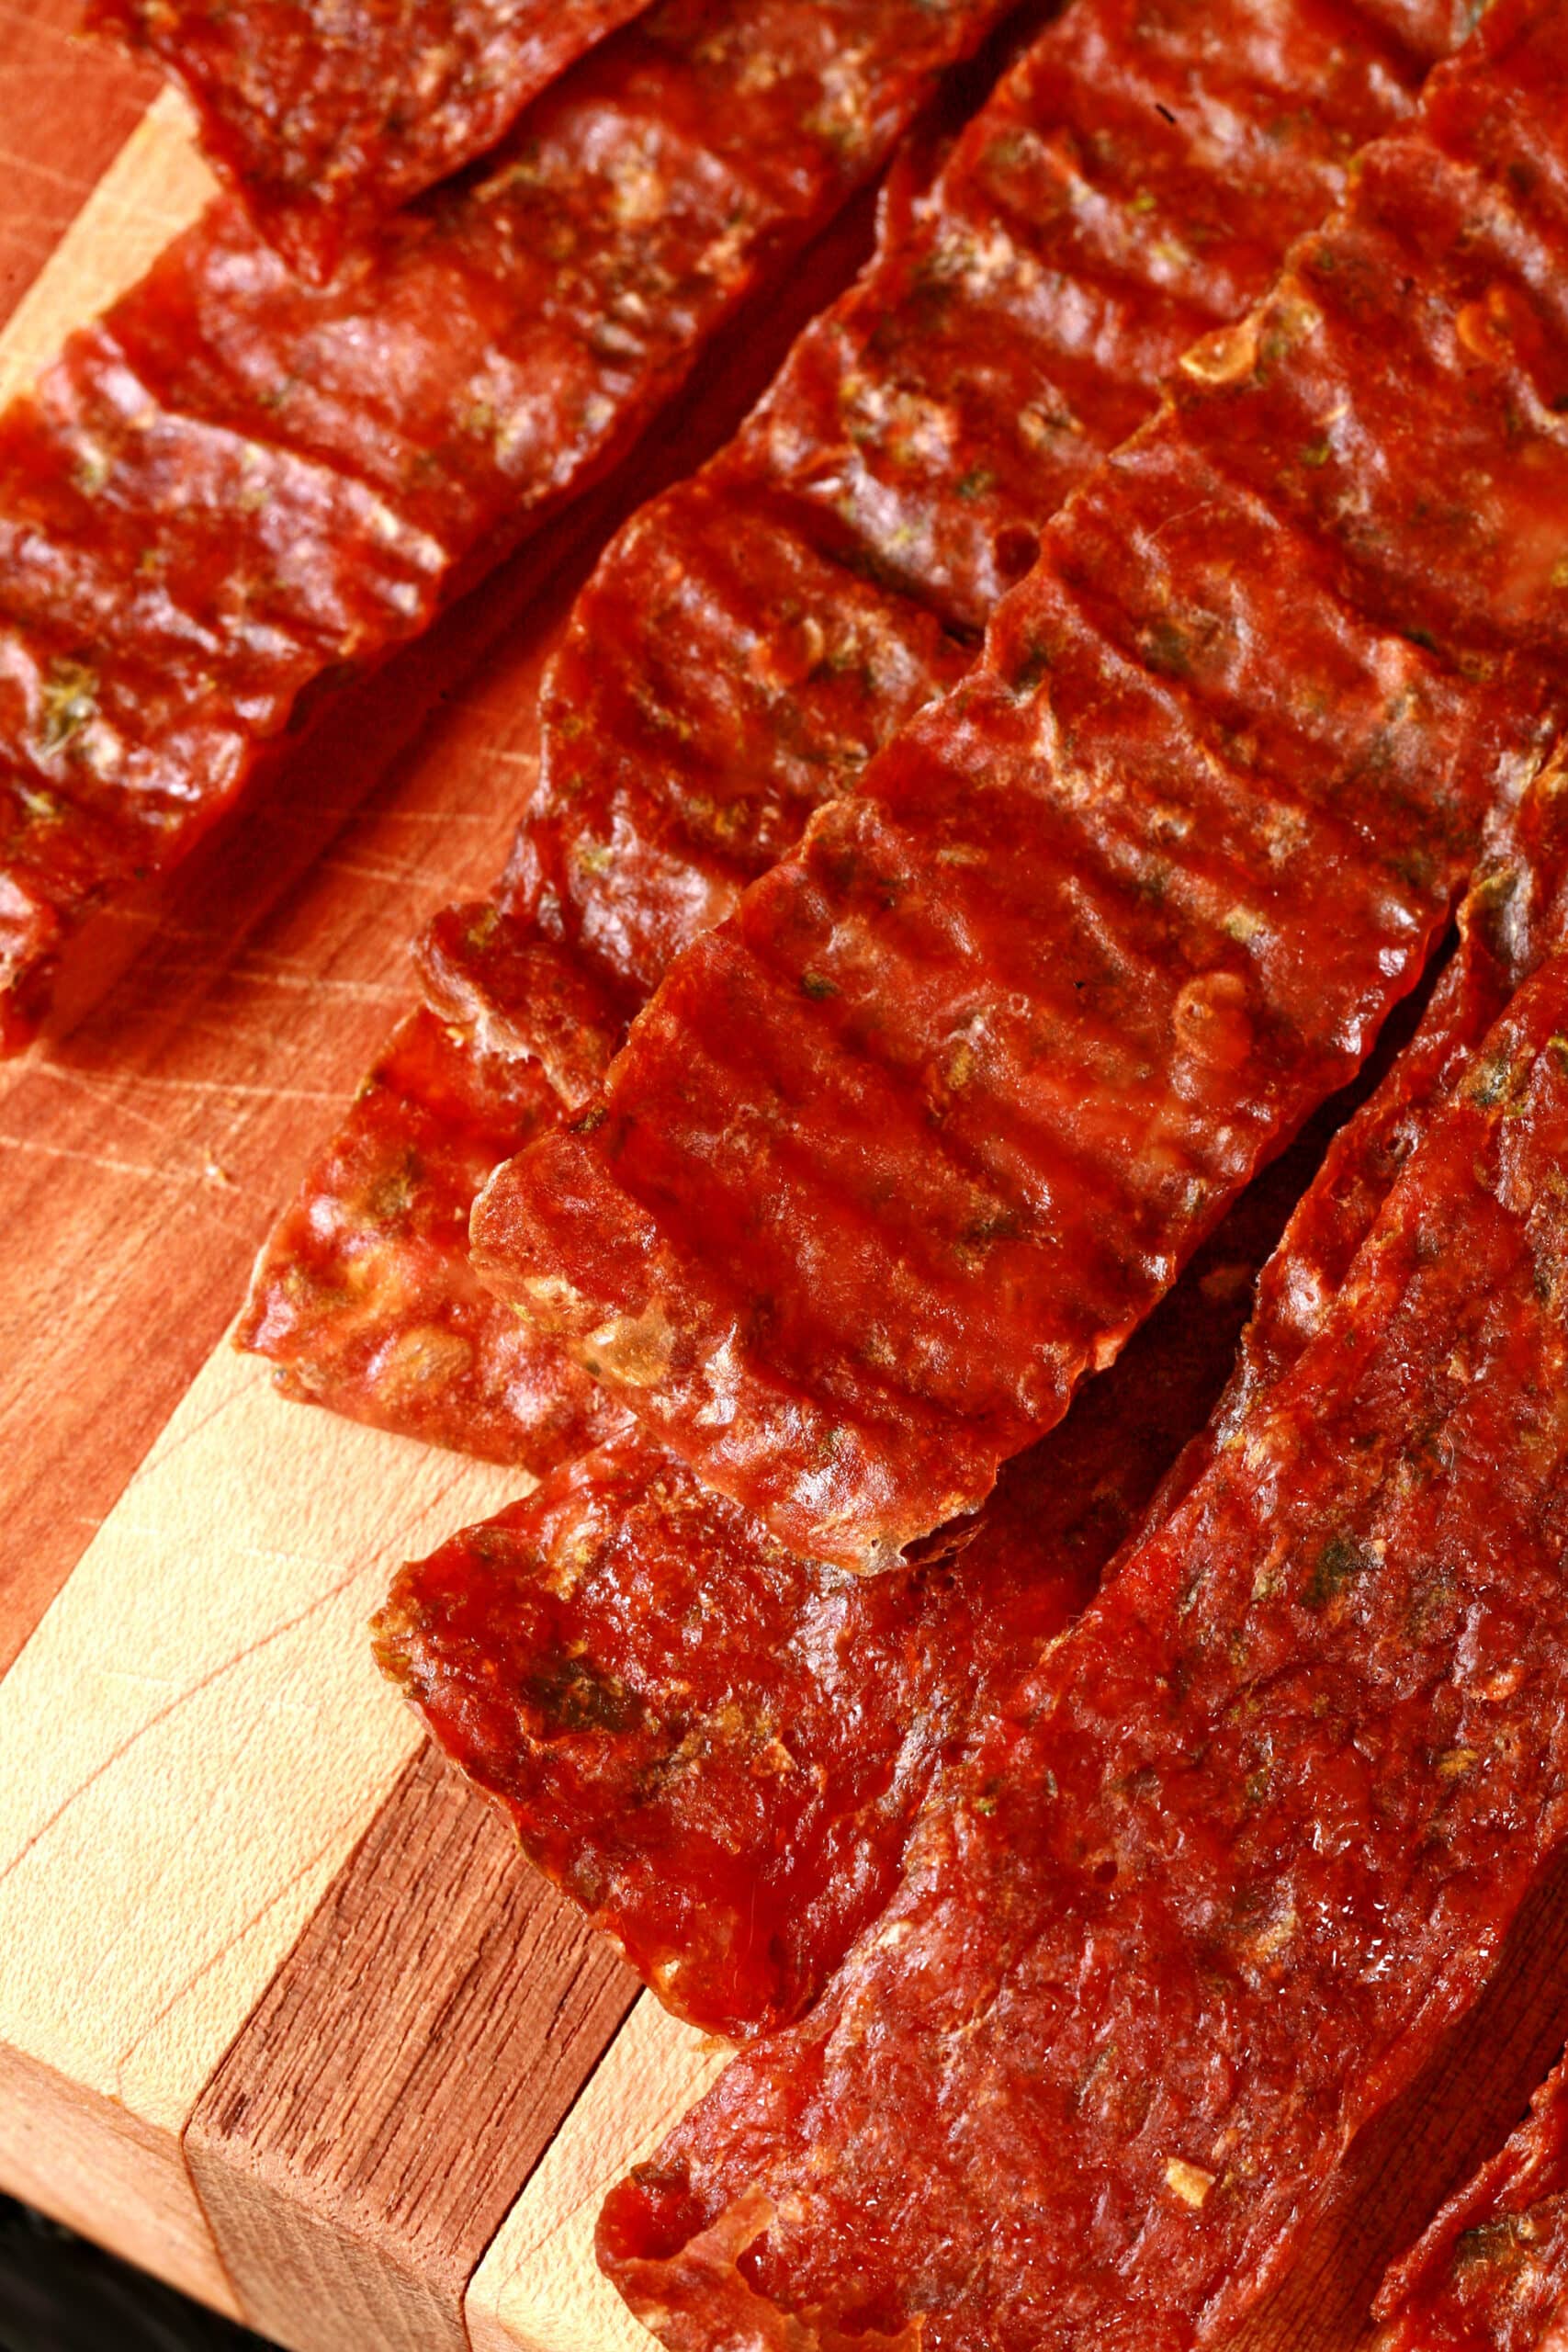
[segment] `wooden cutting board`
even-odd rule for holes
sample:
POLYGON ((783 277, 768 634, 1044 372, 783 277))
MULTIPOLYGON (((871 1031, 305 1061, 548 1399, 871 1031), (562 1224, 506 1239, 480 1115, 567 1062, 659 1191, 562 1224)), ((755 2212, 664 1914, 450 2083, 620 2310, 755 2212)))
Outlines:
MULTIPOLYGON (((615 514, 712 438, 743 390, 744 369, 704 389, 673 432, 307 741, 269 788, 165 893, 122 922, 105 966, 118 980, 0 1083, 0 2182, 296 2351, 648 2352, 591 2259, 597 2199, 712 2077, 724 2052, 668 2018, 528 1869, 489 1810, 441 1767, 370 1665, 363 1629, 392 1565, 515 1493, 516 1478, 288 1405, 224 1340, 252 1252, 407 994, 405 943, 428 910, 494 876, 534 766, 536 683, 576 580, 615 514)), ((1568 1899, 1555 1889, 1519 1928, 1493 1997, 1368 2146, 1286 2292, 1247 2336, 1249 2352, 1353 2352, 1379 2267, 1444 2189, 1503 2133, 1568 2035, 1568 1899)), ((96 184, 0 334, 0 390, 13 390, 202 203, 209 187, 175 101, 160 97, 112 162, 94 145, 146 85, 90 53, 57 62, 62 0, 36 0, 0 37, 42 42, 56 96, 16 125, 64 220, 82 157, 96 184)), ((26 273, 39 256, 0 228, 0 265, 26 273)))

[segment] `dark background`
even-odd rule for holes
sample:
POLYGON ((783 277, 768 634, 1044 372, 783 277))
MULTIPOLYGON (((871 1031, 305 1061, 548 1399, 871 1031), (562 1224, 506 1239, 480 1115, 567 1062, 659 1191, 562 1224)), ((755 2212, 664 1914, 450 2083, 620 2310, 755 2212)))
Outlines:
POLYGON ((119 2261, 9 2199, 0 2197, 0 2352, 272 2352, 263 2339, 186 2299, 172 2289, 119 2261))

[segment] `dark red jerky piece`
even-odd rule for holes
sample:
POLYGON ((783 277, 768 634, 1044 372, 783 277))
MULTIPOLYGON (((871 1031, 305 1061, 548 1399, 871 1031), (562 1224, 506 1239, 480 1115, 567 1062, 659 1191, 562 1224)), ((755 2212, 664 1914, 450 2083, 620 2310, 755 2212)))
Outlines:
MULTIPOLYGON (((869 1580, 809 1570, 642 1436, 627 1435, 398 1577, 378 1652, 445 1750, 503 1806, 536 1861, 618 1942, 665 2004, 704 2029, 741 2040, 802 2012, 892 1892, 906 1836, 937 1761, 987 1718, 1041 1645, 1081 1607, 1124 1541, 1186 1493, 1263 1379, 1287 1368, 1337 1290, 1443 1076, 1489 1027, 1548 930, 1568 839, 1562 762, 1555 759, 1497 830, 1486 873, 1461 912, 1461 947, 1411 1043, 1330 1143, 1320 1170, 1297 1199, 1345 1104, 1334 1103, 1248 1191, 1107 1374, 1087 1386, 1058 1430, 1009 1464, 956 1555, 869 1580), (1261 1263, 1261 1295, 1232 1374, 1237 1333, 1261 1263), (578 1720, 548 1719, 538 1693, 559 1690, 578 1720), (1222 1411, 1184 1445, 1229 1374, 1222 1411)), ((1363 1091, 1397 1041, 1386 1035, 1357 1090, 1363 1091)))
POLYGON ((1562 2352, 1568 2340, 1568 2065, 1561 2064, 1532 2098, 1529 2116, 1500 2152, 1444 2207, 1414 2249, 1389 2272, 1376 2308, 1385 2322, 1375 2352, 1562 2352))
POLYGON ((968 668, 975 629, 1034 548, 1036 527, 1123 430, 1148 412, 1156 380, 1194 329, 1236 310, 1261 287, 1292 232, 1321 216, 1358 141, 1404 115, 1425 66, 1457 38, 1448 12, 1397 0, 1375 17, 1297 0, 1289 10, 1250 0, 1146 12, 1121 0, 1079 0, 1032 46, 960 137, 931 190, 915 205, 902 185, 886 199, 878 254, 858 286, 807 333, 751 422, 705 469, 643 509, 608 550, 578 604, 543 696, 542 773, 484 944, 472 909, 443 917, 431 1002, 444 1014, 536 1053, 574 1107, 600 1048, 605 1009, 629 1019, 681 948, 731 910, 744 884, 794 847, 810 809, 853 788, 872 755, 919 706, 968 668), (571 1050, 560 1013, 577 988, 589 991, 581 1053, 571 1050), (528 956, 540 963, 538 1002, 530 1012, 517 983, 528 956))
POLYGON ((600 2257, 639 2316, 676 2352, 764 2346, 836 2352, 870 2341, 936 2352, 1179 2352, 1224 2342, 1293 2258, 1358 2132, 1413 2080, 1489 1976, 1510 1918, 1568 1840, 1568 958, 1529 980, 1403 1168, 1331 1313, 1288 1374, 1258 1397, 1241 1432, 941 1779, 910 1845, 901 1891, 807 2021, 752 2047, 605 2208, 600 2257))
POLYGON ((378 1654, 446 1752, 503 1807, 534 1860, 615 1938, 666 2005, 705 2030, 740 2039, 801 2014, 895 1888, 904 1841, 936 1768, 1089 1597, 1172 1456, 1203 1418, 1229 1371, 1254 1278, 1323 1140, 1309 1136, 1251 1190, 1111 1371, 1089 1387, 1058 1430, 1007 1467, 976 1529, 955 1531, 955 1552, 873 1580, 807 1568, 637 1431, 561 1470, 530 1497, 400 1573, 378 1626, 378 1654))
POLYGON ((536 1062, 568 1111, 577 1108, 592 1093, 617 1045, 621 1027, 615 1007, 575 957, 517 925, 494 903, 481 900, 444 910, 433 920, 415 947, 427 1003, 489 1054, 514 1055, 536 1062))
MULTIPOLYGON (((1503 125, 1535 105, 1533 181, 1452 159, 1420 127, 1379 143, 1332 227, 1305 242, 1257 315, 1190 357, 1190 389, 1089 483, 1046 533, 1042 565, 999 609, 980 668, 873 764, 863 797, 819 811, 800 852, 749 890, 736 917, 678 961, 607 1077, 603 1104, 494 1178, 476 1214, 476 1263, 693 1465, 802 1554, 871 1567, 987 1492, 998 1462, 1058 1417, 1082 1374, 1111 1356, 1254 1169, 1363 1057, 1391 1006, 1416 981, 1493 803, 1538 763, 1568 641, 1568 455, 1547 394, 1568 379, 1568 342, 1539 283, 1568 233, 1530 191, 1565 160, 1549 95, 1568 73, 1568 15, 1550 6, 1472 51, 1458 80, 1495 84, 1503 125), (1472 350, 1475 302, 1530 313, 1539 334, 1472 350), (1325 431, 1360 454, 1331 499, 1314 490, 1325 431), (1419 432, 1391 388, 1423 383, 1419 432), (1328 318, 1317 287, 1362 286, 1328 318), (1469 519, 1434 517, 1445 481, 1469 519)), ((1429 111, 1450 124, 1444 68, 1429 111)))
POLYGON ((1396 120, 1452 30, 1412 8, 1393 39, 1356 11, 1235 0, 1150 11, 1130 0, 1078 0, 1031 48, 970 125, 914 214, 887 220, 877 257, 858 284, 802 336, 768 396, 729 448, 628 526, 583 594, 546 695, 542 783, 521 835, 502 902, 570 942, 608 983, 647 994, 679 947, 729 911, 739 888, 794 846, 809 808, 852 788, 870 754, 972 659, 974 635, 1032 559, 1039 529, 1072 488, 1149 413, 1159 380, 1194 337, 1260 295, 1292 238, 1318 221, 1340 192, 1349 153, 1396 120))
POLYGON ((905 718, 966 670, 973 654, 912 598, 858 573, 813 545, 786 504, 721 463, 652 503, 618 537, 581 595, 543 692, 541 785, 521 831, 499 899, 519 920, 556 934, 631 1014, 686 943, 729 913, 744 882, 796 844, 807 816, 823 798, 853 787, 867 761, 905 718))
POLYGON ((203 151, 243 200, 258 231, 309 278, 327 277, 354 241, 374 232, 387 214, 494 147, 531 99, 593 44, 640 11, 647 0, 525 0, 504 11, 469 0, 351 0, 330 10, 288 0, 89 0, 88 22, 154 54, 183 86, 197 108, 203 151))
POLYGON ((558 1114, 558 1102, 533 1063, 485 1051, 422 1009, 400 1025, 337 1135, 318 1195, 288 1211, 258 1265, 240 1336, 243 1344, 275 1361, 278 1387, 303 1402, 327 1391, 336 1409, 360 1420, 442 1442, 458 1426, 471 1453, 537 1471, 612 1433, 626 1418, 548 1342, 539 1339, 466 1271, 462 1247, 473 1193, 496 1160, 558 1114))
POLYGON ((943 67, 976 46, 1004 0, 671 2, 604 45, 535 105, 481 177, 441 192, 417 219, 399 218, 324 290, 297 282, 231 202, 217 205, 99 324, 74 338, 39 391, 0 417, 0 1000, 12 1043, 48 989, 45 956, 113 888, 175 863, 243 787, 257 752, 311 693, 369 665, 427 624, 437 605, 621 457, 726 320, 877 166, 943 67))
POLYGON ((1455 953, 1442 969, 1408 1039, 1395 1039, 1392 1024, 1364 1076, 1377 1082, 1328 1143, 1319 1171, 1292 1212, 1279 1248, 1259 1274, 1255 1311, 1242 1335, 1233 1375, 1205 1428, 1183 1452, 1150 1503, 1145 1526, 1151 1528, 1176 1508, 1207 1464, 1235 1438, 1258 1396, 1281 1376, 1321 1328, 1399 1172, 1436 1109, 1471 1072, 1474 1055, 1517 989, 1544 956, 1568 943, 1568 750, 1561 743, 1518 799, 1494 811, 1479 870, 1459 911, 1455 953))

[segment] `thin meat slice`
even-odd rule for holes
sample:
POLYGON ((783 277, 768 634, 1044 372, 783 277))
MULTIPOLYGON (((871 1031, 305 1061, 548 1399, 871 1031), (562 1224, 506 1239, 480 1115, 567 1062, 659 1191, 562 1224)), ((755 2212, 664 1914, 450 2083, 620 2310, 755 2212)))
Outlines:
POLYGON ((297 282, 230 201, 219 202, 101 322, 73 338, 38 391, 0 415, 0 1044, 14 1048, 36 1024, 62 943, 103 898, 175 864, 240 792, 258 755, 301 708, 425 628, 438 606, 620 458, 748 294, 782 278, 790 256, 879 164, 941 73, 1004 14, 1005 0, 673 1, 605 44, 534 106, 486 172, 385 231, 328 289, 297 282))
POLYGON ((303 276, 328 277, 354 241, 372 232, 391 211, 494 147, 529 102, 581 54, 648 5, 641 0, 419 0, 412 6, 373 0, 89 0, 88 23, 152 54, 182 85, 197 109, 203 150, 244 202, 254 226, 303 276))
POLYGON ((1201 1423, 1229 1373, 1254 1279, 1323 1139, 1312 1136, 1254 1186, 1105 1380, 1091 1384, 1060 1428, 1007 1468, 977 1524, 954 1531, 935 1557, 876 1580, 807 1566, 634 1427, 550 1477, 530 1496, 400 1572, 377 1625, 377 1654, 447 1755, 502 1807, 533 1860, 610 1935, 669 2007, 707 2030, 738 2039, 776 2028, 804 2011, 896 1885, 905 1842, 938 1765, 1087 1600, 1176 1453, 1201 1423))
POLYGON ((977 671, 878 757, 861 794, 818 811, 802 845, 672 966, 592 1103, 497 1173, 475 1210, 478 1269, 699 1473, 801 1555, 871 1570, 986 1495, 1000 1463, 1057 1420, 1084 1374, 1109 1362, 1253 1172, 1353 1070, 1424 967, 1495 801, 1517 792, 1555 730, 1568 646, 1567 215, 1567 10, 1495 11, 1457 67, 1438 70, 1414 126, 1365 150, 1351 196, 1247 321, 1189 355, 1182 390, 1048 526, 1038 568, 998 610, 977 671))
MULTIPOLYGON (((493 1299, 467 1267, 464 1247, 472 1197, 499 1154, 557 1119, 558 1102, 536 1063, 465 1041, 423 1006, 404 1019, 365 1082, 333 1143, 330 1186, 312 1211, 289 1213, 289 1275, 274 1289, 256 1342, 265 1351, 274 1334, 324 1310, 332 1312, 343 1343, 337 1371, 339 1408, 354 1411, 361 1399, 390 1401, 406 1434, 440 1439, 454 1410, 463 1414, 470 1453, 506 1461, 519 1422, 530 1428, 539 1454, 574 1453, 587 1433, 607 1439, 628 1419, 517 1317, 495 1313, 493 1299)), ((290 1392, 307 1401, 311 1394, 303 1373, 294 1373, 290 1392)))
POLYGON ((1459 910, 1455 952, 1441 970, 1408 1040, 1391 1023, 1373 1062, 1389 1061, 1367 1098, 1332 1136, 1317 1172, 1291 1213, 1279 1247, 1259 1274, 1256 1302, 1224 1395, 1205 1426, 1179 1457, 1148 1506, 1145 1532, 1175 1508, 1207 1464, 1235 1440, 1258 1396, 1285 1374, 1323 1325, 1397 1176, 1434 1112, 1471 1073, 1475 1054, 1512 996, 1546 954, 1568 937, 1568 746, 1561 741, 1518 799, 1494 811, 1479 868, 1459 910))
POLYGON ((640 2318, 675 2352, 757 2346, 894 2352, 1179 2352, 1224 2341, 1282 2274, 1329 2197, 1357 2134, 1416 2077, 1491 1975, 1510 1920, 1568 1842, 1568 964, 1559 953, 1526 982, 1406 1159, 1329 1313, 1287 1374, 1258 1393, 1235 1438, 940 1779, 911 1842, 902 1888, 807 2021, 751 2047, 605 2208, 600 2256, 640 2318))
POLYGON ((728 447, 627 524, 580 598, 544 695, 542 772, 501 899, 508 916, 558 935, 632 1012, 684 944, 733 909, 741 888, 795 846, 811 809, 852 789, 868 759, 920 706, 968 668, 995 605, 1032 562, 1039 531, 1073 488, 1150 414, 1162 379, 1193 341, 1261 295, 1293 237, 1318 224, 1343 190, 1350 153, 1407 114, 1426 72, 1457 40, 1449 11, 1410 6, 1381 24, 1361 9, 1223 0, 1150 11, 1130 0, 1077 0, 1032 45, 964 132, 928 195, 886 223, 879 254, 856 286, 803 334, 767 396, 728 447))
POLYGON ((1336 1102, 1248 1190, 1107 1374, 1088 1384, 1059 1428, 1008 1465, 977 1521, 950 1532, 936 1558, 871 1580, 805 1565, 642 1434, 627 1432, 400 1575, 378 1624, 377 1653, 443 1748, 507 1813, 532 1858, 615 1939, 668 2007, 706 2030, 741 2040, 801 2014, 893 1893, 907 1838, 937 1770, 994 1712, 1047 1641, 1073 1619, 1134 1538, 1163 1520, 1243 1427, 1252 1404, 1315 1337, 1424 1125, 1472 1070, 1475 1050, 1548 944, 1568 933, 1568 763, 1559 752, 1492 830, 1482 869, 1461 911, 1458 944, 1408 1040, 1386 1037, 1358 1087, 1372 1090, 1323 1146, 1345 1105, 1336 1102))
MULTIPOLYGON (((876 750, 974 661, 978 631, 1062 498, 1152 406, 1159 379, 1191 337, 1259 294, 1292 235, 1318 220, 1342 189, 1353 150, 1408 114, 1424 74, 1459 38, 1455 8, 1418 0, 1353 9, 1309 0, 1186 0, 1154 12, 1127 0, 1077 0, 1028 49, 961 133, 931 187, 916 199, 904 179, 886 198, 878 252, 857 285, 805 332, 758 411, 714 461, 637 514, 608 548, 578 602, 542 697, 540 779, 496 898, 444 912, 421 945, 427 1002, 466 1034, 538 1059, 572 1111, 591 1094, 632 1015, 679 950, 734 909, 742 888, 794 846, 812 808, 853 789, 876 750)), ((368 1387, 363 1292, 374 1243, 367 1219, 333 1190, 345 1154, 330 1146, 260 1262, 241 1339, 271 1357, 286 1391, 406 1429, 402 1389, 368 1387), (355 1234, 352 1297, 330 1236, 355 1234)), ((489 1412, 479 1442, 460 1383, 438 1428, 434 1390, 421 1394, 420 1432, 490 1452, 505 1415, 489 1412)), ((535 1470, 556 1453, 519 1418, 508 1458, 535 1470)), ((383 1090, 376 1111, 390 1149, 397 1106, 383 1090)), ((399 1332, 389 1321, 373 1349, 391 1360, 399 1332)))
POLYGON ((1415 2248, 1389 2272, 1376 2307, 1386 2324, 1378 2335, 1376 2352, 1560 2352, 1568 2340, 1568 2064, 1565 2059, 1535 2092, 1528 2119, 1494 2158, 1444 2206, 1415 2248))

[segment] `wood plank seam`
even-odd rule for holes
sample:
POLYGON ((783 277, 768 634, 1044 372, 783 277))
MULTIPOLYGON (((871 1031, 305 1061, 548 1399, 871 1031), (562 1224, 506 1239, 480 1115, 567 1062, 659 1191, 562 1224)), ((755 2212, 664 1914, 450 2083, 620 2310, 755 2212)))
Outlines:
POLYGON ((0 1748, 12 1761, 0 1790, 0 2041, 16 2097, 0 2104, 0 2178, 223 2309, 235 2300, 187 2164, 185 2130, 207 2087, 420 1747, 416 1726, 373 1669, 363 1623, 385 1580, 388 1548, 412 1547, 511 1488, 505 1475, 322 1417, 308 1420, 273 1396, 264 1372, 225 1347, 212 1359, 0 1686, 0 1748), (96 2163, 104 2201, 83 2201, 96 2163), (121 2142, 130 2133, 139 2161, 129 2170, 121 2142))
POLYGON ((194 2180, 250 2318, 282 2341, 321 2352, 365 2342, 464 2352, 463 2300, 472 2273, 630 2007, 637 1986, 613 1953, 534 1872, 502 1821, 424 1747, 410 1763, 202 2093, 184 2138, 194 2180))

